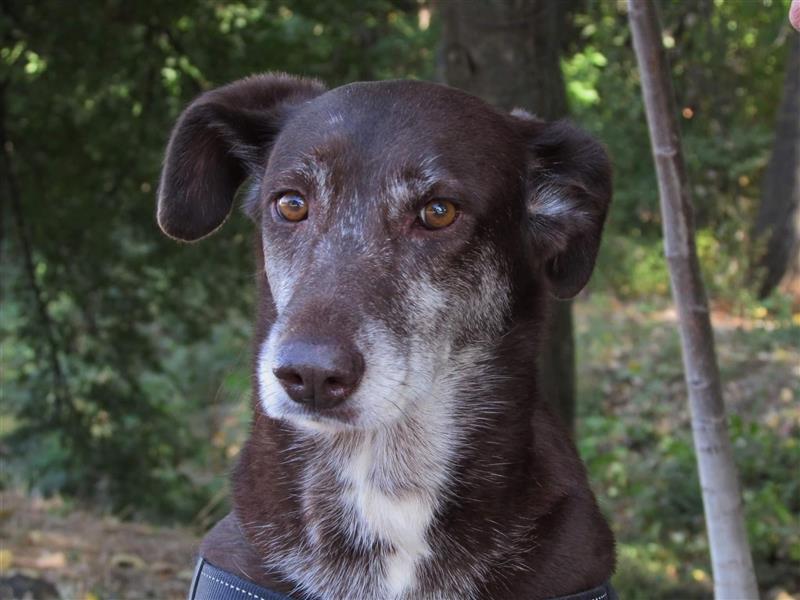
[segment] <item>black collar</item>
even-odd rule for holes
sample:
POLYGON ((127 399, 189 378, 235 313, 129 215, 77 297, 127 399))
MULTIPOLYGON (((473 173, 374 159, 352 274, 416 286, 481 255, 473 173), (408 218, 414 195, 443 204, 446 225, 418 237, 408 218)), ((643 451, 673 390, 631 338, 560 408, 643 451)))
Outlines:
MULTIPOLYGON (((269 590, 214 566, 200 557, 197 564, 189 593, 188 600, 291 600, 288 596, 269 590)), ((595 588, 579 593, 552 599, 550 600, 619 600, 610 583, 595 588)))

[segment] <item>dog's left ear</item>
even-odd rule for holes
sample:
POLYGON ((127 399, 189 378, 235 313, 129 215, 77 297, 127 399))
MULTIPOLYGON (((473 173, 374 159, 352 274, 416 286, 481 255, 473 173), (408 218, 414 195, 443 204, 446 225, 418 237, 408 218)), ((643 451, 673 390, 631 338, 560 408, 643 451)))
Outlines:
POLYGON ((166 152, 158 193, 157 220, 160 227, 169 236, 184 241, 195 241, 208 235, 220 227, 230 213, 237 190, 249 175, 256 175, 264 168, 270 147, 293 108, 323 93, 326 89, 319 81, 275 73, 246 78, 202 94, 184 110, 172 132, 166 152))
POLYGON ((534 261, 543 270, 553 295, 561 299, 574 298, 586 284, 593 270, 599 247, 603 226, 612 195, 611 165, 604 147, 589 135, 564 120, 547 124, 521 111, 514 111, 513 116, 517 118, 526 135, 529 153, 526 178, 527 209, 534 261))

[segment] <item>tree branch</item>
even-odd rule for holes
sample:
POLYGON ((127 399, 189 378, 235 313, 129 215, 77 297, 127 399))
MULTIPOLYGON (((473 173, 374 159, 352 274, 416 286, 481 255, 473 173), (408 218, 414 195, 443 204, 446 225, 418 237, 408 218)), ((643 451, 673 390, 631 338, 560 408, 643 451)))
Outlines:
POLYGON ((730 442, 708 306, 695 246, 693 214, 689 183, 682 154, 675 99, 663 45, 661 28, 653 0, 628 0, 630 22, 658 179, 665 249, 670 275, 673 298, 678 311, 685 377, 692 416, 692 427, 711 553, 716 599, 758 598, 758 591, 745 527, 738 476, 730 442))
POLYGON ((54 325, 45 301, 43 292, 36 278, 32 247, 20 199, 19 188, 12 165, 12 147, 6 133, 6 100, 7 82, 3 82, 0 86, 0 150, 2 179, 5 183, 5 193, 14 223, 23 257, 24 268, 28 282, 44 333, 47 349, 47 354, 53 378, 53 388, 56 401, 56 414, 63 417, 65 411, 72 408, 71 399, 59 358, 59 350, 54 331, 54 325))

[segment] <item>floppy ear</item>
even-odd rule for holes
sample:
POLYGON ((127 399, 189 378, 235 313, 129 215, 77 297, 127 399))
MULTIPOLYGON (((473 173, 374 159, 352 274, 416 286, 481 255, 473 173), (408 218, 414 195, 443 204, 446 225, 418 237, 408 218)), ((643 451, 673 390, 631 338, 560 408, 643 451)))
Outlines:
POLYGON ((223 223, 231 211, 235 193, 247 176, 263 168, 269 148, 285 121, 292 107, 319 95, 326 90, 320 82, 281 74, 266 74, 247 78, 203 94, 189 105, 180 116, 172 132, 167 148, 158 191, 157 220, 160 227, 168 236, 185 241, 195 241, 210 234, 223 223))
POLYGON ((612 195, 611 168, 608 156, 602 145, 583 131, 564 121, 549 123, 537 120, 526 113, 515 111, 514 116, 522 120, 529 152, 526 186, 528 219, 534 257, 543 270, 553 296, 562 299, 572 298, 586 285, 593 270, 599 247, 602 229, 612 195))

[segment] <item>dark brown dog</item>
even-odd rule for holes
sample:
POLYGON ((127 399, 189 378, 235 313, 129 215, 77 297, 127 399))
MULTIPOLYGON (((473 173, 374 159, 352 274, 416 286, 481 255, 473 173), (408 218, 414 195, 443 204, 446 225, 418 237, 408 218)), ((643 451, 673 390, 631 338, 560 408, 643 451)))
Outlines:
POLYGON ((567 123, 544 123, 521 111, 504 115, 473 96, 443 86, 413 81, 358 83, 327 91, 317 82, 279 74, 249 78, 202 95, 185 110, 171 136, 161 181, 157 221, 168 235, 188 242, 202 238, 218 228, 230 213, 237 190, 247 179, 246 208, 257 224, 259 312, 255 338, 253 428, 233 477, 233 512, 206 537, 200 553, 213 564, 274 589, 323 600, 399 598, 539 598, 577 592, 606 582, 614 568, 614 539, 596 504, 574 446, 537 391, 536 369, 548 294, 566 299, 582 289, 592 272, 611 192, 609 162, 600 144, 567 123))

